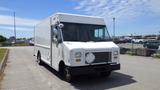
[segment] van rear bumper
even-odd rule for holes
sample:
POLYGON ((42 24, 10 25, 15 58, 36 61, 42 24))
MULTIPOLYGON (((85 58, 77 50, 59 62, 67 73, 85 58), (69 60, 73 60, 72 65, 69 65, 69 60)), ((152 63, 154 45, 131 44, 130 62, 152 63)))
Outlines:
POLYGON ((106 72, 116 70, 120 70, 120 64, 101 64, 99 65, 92 65, 86 66, 72 67, 67 66, 69 71, 70 71, 71 75, 76 75, 87 74, 101 72, 106 72))

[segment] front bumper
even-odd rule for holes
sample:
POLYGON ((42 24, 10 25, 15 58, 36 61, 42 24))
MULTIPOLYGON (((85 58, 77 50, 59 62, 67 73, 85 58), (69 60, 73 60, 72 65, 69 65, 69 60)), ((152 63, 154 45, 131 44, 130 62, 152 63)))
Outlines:
POLYGON ((104 72, 116 70, 120 70, 120 64, 101 64, 99 65, 92 65, 86 66, 72 67, 67 66, 71 74, 74 75, 87 74, 91 73, 104 72))

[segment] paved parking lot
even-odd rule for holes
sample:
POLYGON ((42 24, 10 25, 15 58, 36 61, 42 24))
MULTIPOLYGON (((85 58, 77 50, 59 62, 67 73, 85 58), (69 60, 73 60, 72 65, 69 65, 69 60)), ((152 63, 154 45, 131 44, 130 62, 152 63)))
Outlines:
POLYGON ((73 90, 77 89, 82 90, 112 90, 159 90, 160 88, 160 60, 158 59, 154 59, 150 57, 143 57, 135 56, 121 55, 121 66, 122 64, 121 70, 112 73, 112 75, 108 78, 101 78, 94 75, 81 76, 77 76, 74 82, 72 83, 68 83, 62 80, 58 77, 58 73, 48 66, 47 65, 39 66, 35 61, 36 57, 33 57, 33 47, 16 47, 12 48, 9 48, 10 50, 9 56, 5 70, 3 79, 0 84, 0 90, 73 90))

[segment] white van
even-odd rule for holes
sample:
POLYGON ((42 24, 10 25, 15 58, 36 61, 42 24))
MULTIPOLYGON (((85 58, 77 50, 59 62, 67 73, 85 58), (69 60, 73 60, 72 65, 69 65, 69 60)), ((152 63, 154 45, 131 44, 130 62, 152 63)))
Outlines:
POLYGON ((105 23, 103 18, 90 16, 72 14, 60 13, 56 13, 35 26, 35 40, 34 53, 37 58, 37 62, 40 64, 43 62, 47 64, 64 76, 67 81, 71 81, 72 80, 72 76, 82 74, 94 73, 98 73, 103 76, 109 76, 112 71, 115 70, 119 70, 120 68, 119 55, 119 47, 115 44, 112 41, 110 37, 105 23))

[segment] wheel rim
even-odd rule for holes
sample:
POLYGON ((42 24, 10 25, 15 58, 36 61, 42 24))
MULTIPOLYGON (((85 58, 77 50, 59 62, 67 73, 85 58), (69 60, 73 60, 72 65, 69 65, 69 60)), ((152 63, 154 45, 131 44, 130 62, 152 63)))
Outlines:
POLYGON ((71 81, 71 75, 68 69, 65 67, 65 77, 67 81, 71 81))

